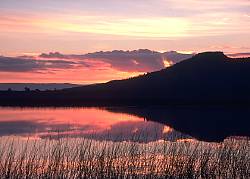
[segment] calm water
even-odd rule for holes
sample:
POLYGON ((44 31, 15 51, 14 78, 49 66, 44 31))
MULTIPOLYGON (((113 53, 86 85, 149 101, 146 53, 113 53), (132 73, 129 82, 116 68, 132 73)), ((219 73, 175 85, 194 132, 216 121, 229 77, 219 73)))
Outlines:
POLYGON ((216 107, 197 108, 135 107, 115 108, 0 108, 0 167, 0 178, 49 178, 63 178, 101 178, 120 178, 113 176, 123 176, 121 178, 146 178, 169 178, 200 178, 249 178, 250 142, 244 138, 249 136, 249 109, 232 109, 216 107), (231 136, 239 136, 232 139, 225 139, 231 136), (200 142, 200 140, 213 142, 200 142))
POLYGON ((133 141, 146 142, 164 139, 170 140, 189 139, 191 137, 174 130, 170 127, 157 122, 147 121, 142 117, 131 114, 128 114, 120 112, 113 112, 107 109, 91 108, 0 108, 0 136, 13 136, 35 138, 59 138, 66 137, 73 138, 82 137, 100 140, 125 141, 133 141))
POLYGON ((71 138, 76 138, 81 137, 98 140, 125 141, 130 141, 147 142, 161 140, 166 140, 173 141, 195 139, 207 141, 222 141, 226 138, 232 136, 239 136, 243 137, 250 136, 249 124, 250 118, 250 114, 249 109, 224 109, 219 108, 193 109, 180 108, 176 109, 162 108, 120 108, 115 108, 0 108, 0 136, 15 136, 29 138, 55 139, 64 137, 71 138))

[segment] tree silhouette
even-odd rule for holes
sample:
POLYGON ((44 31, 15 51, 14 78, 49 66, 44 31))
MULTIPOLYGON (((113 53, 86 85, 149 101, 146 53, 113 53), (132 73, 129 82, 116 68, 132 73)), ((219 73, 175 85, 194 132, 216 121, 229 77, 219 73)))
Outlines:
POLYGON ((30 88, 26 87, 24 88, 26 92, 30 92, 30 88))

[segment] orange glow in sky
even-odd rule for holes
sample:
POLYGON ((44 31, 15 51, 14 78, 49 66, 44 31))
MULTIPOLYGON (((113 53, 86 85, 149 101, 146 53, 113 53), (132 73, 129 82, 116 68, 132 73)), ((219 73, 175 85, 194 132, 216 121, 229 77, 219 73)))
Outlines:
POLYGON ((111 68, 102 70, 83 69, 79 70, 75 69, 71 69, 67 70, 67 69, 56 70, 49 72, 34 72, 36 73, 30 72, 22 72, 18 73, 6 72, 0 72, 1 79, 0 82, 3 83, 32 83, 36 82, 41 83, 64 83, 85 84, 100 83, 118 79, 124 79, 128 78, 132 76, 137 76, 142 73, 138 72, 123 72, 111 68))
POLYGON ((117 1, 111 0, 103 1, 95 0, 79 1, 73 2, 68 0, 54 1, 52 2, 48 0, 40 1, 27 0, 27 1, 10 0, 10 1, 0 1, 0 54, 7 55, 22 54, 28 52, 33 53, 37 53, 53 51, 59 51, 63 53, 82 53, 119 49, 129 50, 141 48, 146 48, 160 51, 163 50, 192 51, 197 52, 211 50, 221 50, 227 52, 244 52, 249 51, 250 42, 248 41, 250 28, 250 12, 249 8, 250 4, 249 0, 228 0, 212 1, 206 0, 202 1, 190 0, 185 1, 159 0, 148 2, 134 1, 130 0, 126 1, 117 1))
MULTIPOLYGON (((56 1, 45 0, 41 1, 29 0, 22 1, 18 0, 0 1, 0 57, 4 56, 13 57, 27 55, 37 56, 42 53, 57 52, 64 54, 82 54, 99 51, 150 49, 156 51, 169 51, 174 50, 180 52, 222 51, 227 54, 238 53, 250 53, 250 0, 223 0, 217 1, 205 0, 201 1, 195 0, 188 0, 184 1, 174 0, 137 1, 131 0, 122 1, 112 0, 101 1, 97 0, 76 1, 64 0, 54 0, 56 1)), ((8 64, 0 61, 0 82, 65 82, 86 84, 87 83, 105 82, 114 79, 122 79, 148 72, 150 71, 148 67, 138 70, 137 66, 143 65, 136 59, 132 59, 134 63, 132 71, 127 65, 126 69, 116 68, 104 61, 100 62, 93 68, 87 67, 75 68, 54 68, 39 70, 23 71, 5 70, 8 64)), ((163 60, 164 68, 173 64, 168 60, 163 60)))
POLYGON ((168 66, 174 65, 170 62, 172 61, 164 60, 163 61, 165 67, 170 67, 168 66))

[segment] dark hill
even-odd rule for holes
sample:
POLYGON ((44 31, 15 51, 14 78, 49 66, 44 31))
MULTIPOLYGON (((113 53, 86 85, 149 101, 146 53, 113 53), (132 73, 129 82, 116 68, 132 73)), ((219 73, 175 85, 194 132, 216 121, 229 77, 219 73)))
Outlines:
POLYGON ((164 104, 170 105, 177 104, 195 105, 214 104, 250 104, 250 58, 237 59, 229 58, 221 52, 207 52, 198 54, 191 58, 178 63, 168 68, 141 76, 124 80, 111 81, 107 83, 90 85, 55 91, 39 92, 0 92, 1 105, 9 105, 18 103, 23 104, 52 105, 126 105, 149 104, 155 104, 159 105, 164 104))

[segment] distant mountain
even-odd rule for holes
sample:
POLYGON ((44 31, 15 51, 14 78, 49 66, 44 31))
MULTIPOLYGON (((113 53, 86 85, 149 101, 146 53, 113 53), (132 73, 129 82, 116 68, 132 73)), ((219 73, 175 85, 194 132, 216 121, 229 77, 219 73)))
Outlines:
POLYGON ((166 105, 181 104, 189 105, 220 104, 250 104, 250 58, 230 58, 226 56, 221 52, 207 52, 196 55, 188 60, 185 60, 163 70, 124 80, 119 80, 111 81, 107 83, 90 85, 55 91, 49 92, 40 92, 0 93, 0 100, 2 104, 18 103, 15 101, 23 101, 22 99, 28 99, 24 103, 34 103, 44 105, 143 105, 162 104, 166 105))
POLYGON ((79 85, 67 83, 0 83, 0 91, 5 90, 12 89, 10 90, 19 91, 23 91, 26 89, 24 88, 29 88, 30 90, 34 90, 38 89, 42 91, 45 90, 52 90, 57 89, 57 90, 66 88, 70 88, 79 86, 79 85))

